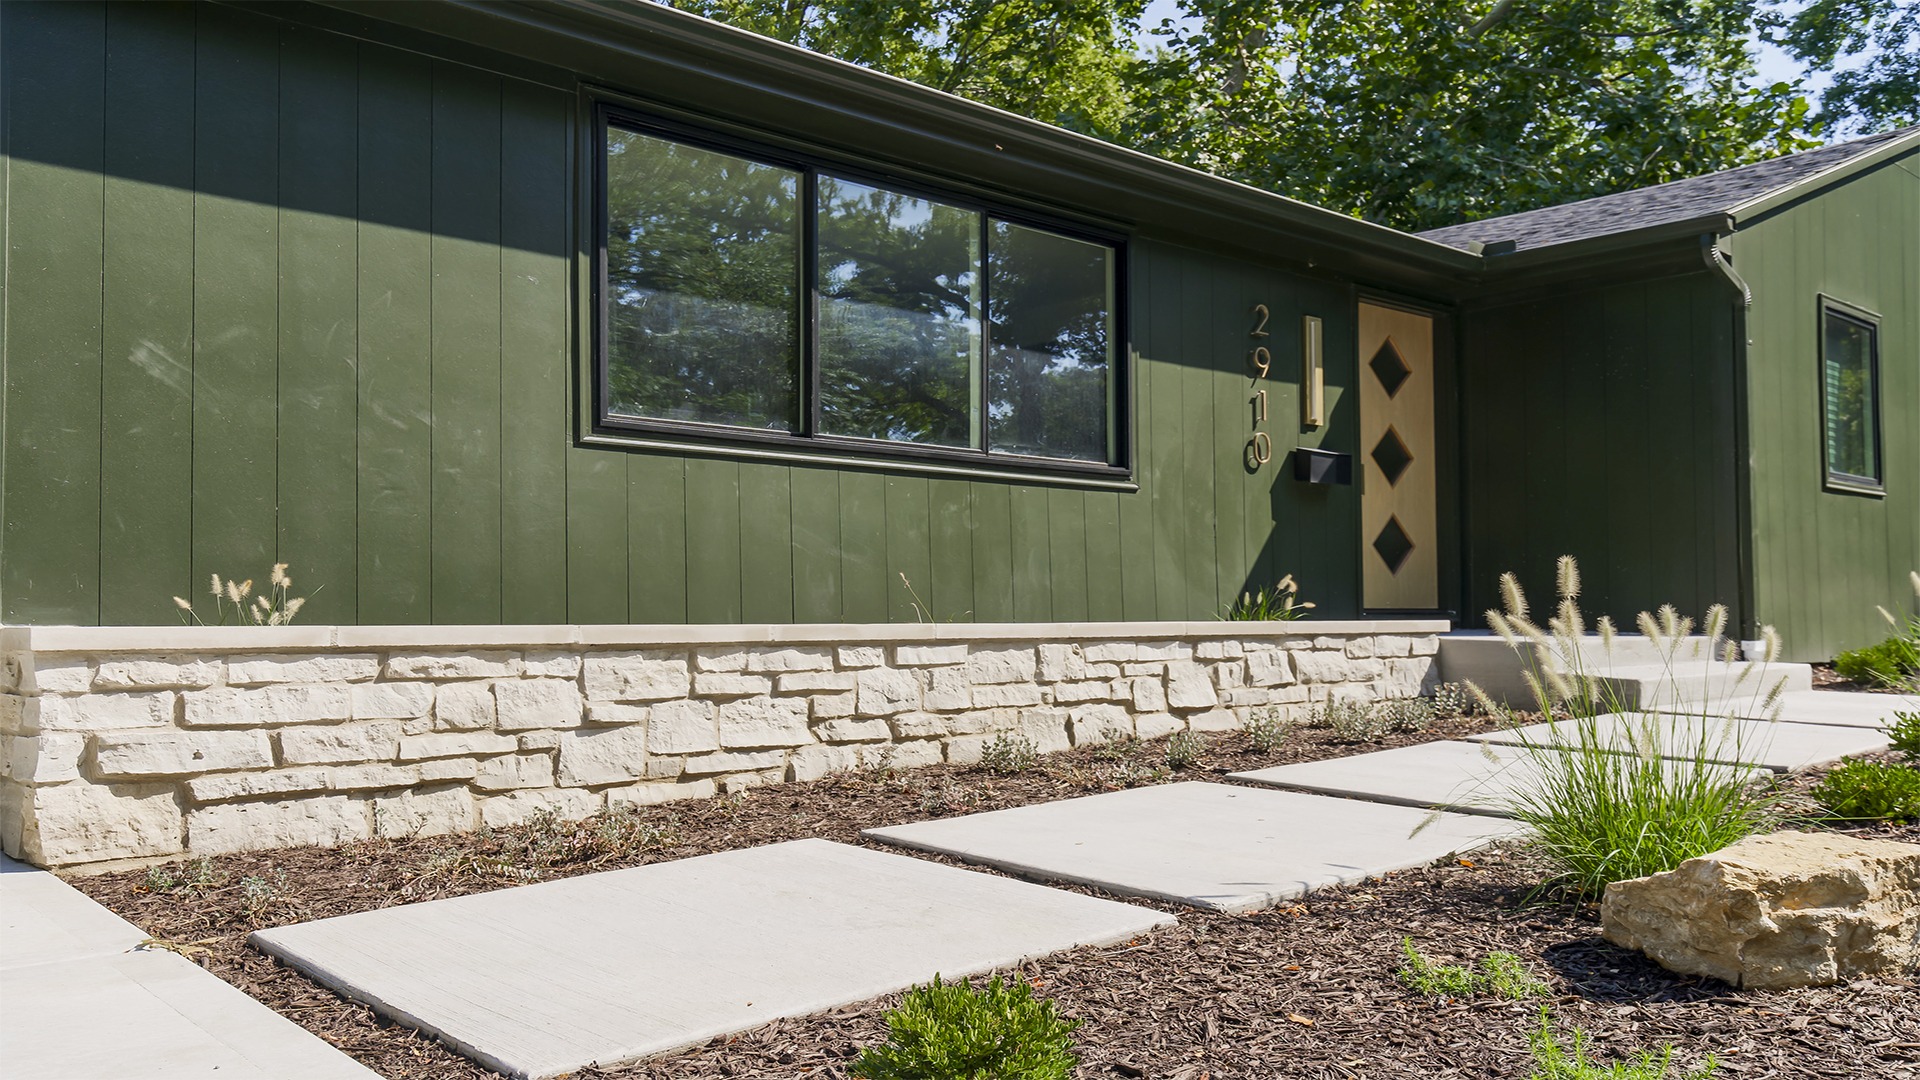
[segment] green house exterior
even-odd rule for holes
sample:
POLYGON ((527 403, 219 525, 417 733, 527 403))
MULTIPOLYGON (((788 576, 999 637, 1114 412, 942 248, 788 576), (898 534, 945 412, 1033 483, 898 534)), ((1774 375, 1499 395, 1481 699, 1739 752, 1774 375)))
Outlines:
POLYGON ((1885 136, 1808 175, 1764 177, 1762 195, 1676 218, 1653 212, 1507 246, 1498 232, 1528 215, 1409 237, 647 4, 104 4, 7 1, 0 8, 5 105, 4 458, 0 463, 0 620, 26 624, 169 624, 212 574, 254 576, 289 562, 312 622, 344 624, 1051 622, 1209 620, 1240 592, 1293 574, 1322 617, 1364 614, 1362 494, 1380 480, 1359 426, 1362 303, 1414 310, 1433 320, 1435 610, 1473 626, 1506 568, 1544 591, 1559 553, 1581 556, 1593 612, 1728 603, 1745 631, 1778 624, 1795 658, 1821 658, 1871 639, 1920 556, 1920 135, 1885 136), (599 110, 607 105, 1111 238, 1117 260, 1107 469, 1072 470, 612 431, 596 407, 599 110), (1882 492, 1829 491, 1821 460, 1819 297, 1877 317, 1882 492), (1325 420, 1302 424, 1303 326, 1320 320, 1325 420), (1293 471, 1300 449, 1347 455, 1359 484, 1303 483, 1293 471), (1270 461, 1249 457, 1255 431, 1270 437, 1270 461), (1272 361, 1265 380, 1248 369, 1256 347, 1272 361))

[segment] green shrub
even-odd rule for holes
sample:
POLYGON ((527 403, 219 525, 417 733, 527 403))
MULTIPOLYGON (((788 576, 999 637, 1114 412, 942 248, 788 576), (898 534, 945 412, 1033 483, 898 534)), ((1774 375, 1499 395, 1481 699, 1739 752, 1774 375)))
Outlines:
POLYGON ((1204 738, 1196 732, 1184 730, 1172 735, 1168 740, 1166 748, 1166 761, 1169 768, 1176 770, 1186 769, 1197 763, 1206 746, 1204 738))
POLYGON ((1534 977, 1517 955, 1507 952, 1493 952, 1482 960, 1477 971, 1474 967, 1434 963, 1417 950, 1409 937, 1403 939, 1404 964, 1397 973, 1399 982, 1425 997, 1462 998, 1486 991, 1506 1000, 1519 1000, 1546 995, 1550 989, 1544 982, 1534 977))
POLYGON ((1872 687, 1895 688, 1901 687, 1920 674, 1920 647, 1906 637, 1892 637, 1876 645, 1841 653, 1835 660, 1835 670, 1841 675, 1855 682, 1872 687))
POLYGON ((1912 763, 1920 766, 1920 711, 1909 712, 1897 711, 1894 715, 1894 722, 1888 729, 1891 748, 1902 754, 1912 763))
POLYGON ((1811 792, 1816 801, 1831 814, 1842 819, 1881 819, 1899 821, 1920 821, 1920 770, 1892 763, 1848 760, 1828 773, 1811 792))
POLYGON ((996 976, 983 991, 962 983, 944 984, 937 976, 932 984, 910 990, 900 1006, 887 1014, 889 1041, 884 1045, 866 1048, 851 1068, 852 1075, 867 1080, 1068 1080, 1078 1062, 1072 1049, 1071 1034, 1079 1022, 1058 1016, 1054 1002, 1034 999, 1028 985, 1016 978, 1004 983, 996 976))
POLYGON ((1027 736, 1011 733, 1003 733, 986 743, 982 750, 979 766, 989 772, 1004 774, 1012 774, 1024 771, 1035 763, 1038 757, 1036 744, 1027 736))
POLYGON ((1264 753, 1278 749, 1292 732, 1293 722, 1279 707, 1269 706, 1253 710, 1245 729, 1250 746, 1255 750, 1264 753))
POLYGON ((1603 1065, 1587 1060, 1587 1035, 1577 1028, 1573 1029, 1571 1046, 1563 1045, 1554 1031, 1548 1011, 1542 1008, 1540 1026, 1528 1036, 1534 1064, 1528 1080, 1704 1080, 1715 1073, 1716 1064, 1710 1056, 1698 1071, 1675 1071, 1672 1063, 1673 1046, 1663 1046, 1658 1056, 1646 1051, 1633 1061, 1603 1065))
POLYGON ((1228 621, 1290 621, 1304 618, 1307 611, 1316 606, 1310 602, 1297 601, 1298 586, 1289 574, 1274 586, 1257 588, 1243 593, 1229 605, 1222 617, 1228 621))
POLYGON ((1479 986, 1479 978, 1470 967, 1434 963, 1418 951, 1409 937, 1403 939, 1404 964, 1396 974, 1400 982, 1417 993, 1431 997, 1466 997, 1472 995, 1479 986))
POLYGON ((1547 996, 1551 991, 1549 985, 1534 976, 1517 954, 1502 951, 1489 954, 1481 963, 1486 988, 1505 1001, 1547 996))
MULTIPOLYGON (((1489 623, 1530 660, 1528 679, 1540 712, 1567 714, 1545 737, 1519 737, 1525 759, 1525 779, 1500 800, 1508 813, 1534 830, 1540 847, 1560 868, 1562 882, 1582 894, 1597 895, 1615 881, 1663 872, 1770 827, 1777 819, 1778 794, 1722 762, 1751 760, 1751 750, 1742 746, 1745 728, 1721 719, 1732 711, 1725 702, 1703 701, 1692 718, 1642 711, 1614 697, 1613 683, 1597 676, 1583 650, 1586 623, 1578 607, 1578 568, 1569 556, 1559 566, 1559 606, 1544 630, 1530 620, 1525 596, 1511 573, 1500 578, 1507 610, 1488 613, 1489 623)), ((1639 629, 1665 654, 1667 671, 1673 671, 1691 637, 1694 623, 1668 606, 1638 618, 1639 629)), ((1743 668, 1726 694, 1753 679, 1759 714, 1776 710, 1782 681, 1768 687, 1763 665, 1743 668)), ((1709 655, 1733 656, 1724 637, 1726 609, 1716 606, 1708 611, 1703 630, 1709 655)), ((1766 626, 1769 661, 1778 655, 1778 637, 1766 626)), ((1614 628, 1604 618, 1598 626, 1603 645, 1611 642, 1614 628)), ((1507 720, 1517 727, 1522 721, 1509 711, 1507 720)))

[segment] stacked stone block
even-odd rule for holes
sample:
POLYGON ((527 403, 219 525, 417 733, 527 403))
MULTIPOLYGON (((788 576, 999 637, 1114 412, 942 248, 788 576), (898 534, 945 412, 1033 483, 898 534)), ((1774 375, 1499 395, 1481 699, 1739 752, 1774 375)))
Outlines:
POLYGON ((1074 639, 1071 625, 1015 640, 888 640, 890 628, 847 627, 851 641, 793 644, 647 642, 644 646, 205 649, 176 654, 84 648, 84 631, 63 630, 62 651, 33 650, 30 630, 13 630, 0 675, 0 839, 8 853, 42 865, 70 866, 405 835, 430 835, 520 823, 541 811, 576 820, 620 802, 655 804, 886 763, 896 767, 975 762, 997 734, 1019 733, 1045 753, 1117 738, 1240 728, 1257 707, 1302 711, 1325 699, 1416 695, 1433 682, 1434 625, 1353 624, 1346 632, 1266 632, 1223 623, 1208 632, 1161 640, 1074 639))

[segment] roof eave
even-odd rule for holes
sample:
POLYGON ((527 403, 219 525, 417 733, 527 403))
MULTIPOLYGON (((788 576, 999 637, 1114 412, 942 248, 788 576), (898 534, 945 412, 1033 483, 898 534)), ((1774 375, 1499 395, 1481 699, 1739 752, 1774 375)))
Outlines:
POLYGON ((1803 178, 1795 183, 1773 190, 1730 208, 1728 215, 1736 227, 1788 204, 1807 197, 1827 187, 1846 181, 1854 176, 1910 154, 1920 152, 1920 127, 1907 135, 1803 178))
POLYGON ((1610 234, 1487 258, 1487 272, 1471 303, 1475 306, 1509 304, 1516 296, 1531 295, 1566 285, 1658 273, 1682 272, 1699 268, 1699 237, 1706 235, 1720 236, 1732 231, 1733 223, 1726 214, 1712 214, 1627 232, 1610 234))
MULTIPOLYGON (((1063 178, 1099 178, 1110 192, 1123 192, 1204 226, 1210 239, 1249 247, 1261 233, 1311 241, 1317 250, 1305 253, 1275 250, 1277 259, 1333 267, 1360 277, 1400 279, 1445 291, 1484 268, 1479 256, 955 96, 660 5, 612 0, 556 0, 552 3, 449 1, 431 4, 395 4, 369 0, 320 0, 327 7, 466 41, 575 71, 585 66, 567 61, 593 49, 712 78, 739 78, 755 72, 759 82, 813 108, 858 113, 871 122, 905 127, 904 117, 927 121, 912 130, 915 140, 943 139, 958 153, 978 154, 990 145, 1002 168, 1039 169, 1063 178)), ((1162 224, 1148 217, 1134 223, 1149 234, 1162 224)), ((1188 220, 1168 229, 1178 236, 1190 232, 1188 220)))

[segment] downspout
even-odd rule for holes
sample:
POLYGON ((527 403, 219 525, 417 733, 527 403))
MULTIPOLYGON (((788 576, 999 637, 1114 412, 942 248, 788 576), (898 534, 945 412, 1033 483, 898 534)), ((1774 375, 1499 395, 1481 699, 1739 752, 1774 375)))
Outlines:
POLYGON ((1735 491, 1737 610, 1738 636, 1752 659, 1760 634, 1755 604, 1751 475, 1752 468, 1749 424, 1748 365, 1751 341, 1748 335, 1748 319, 1752 303, 1752 289, 1734 268, 1729 257, 1718 245, 1729 233, 1704 233, 1700 241, 1703 259, 1710 270, 1733 289, 1736 301, 1732 306, 1732 346, 1735 491))

